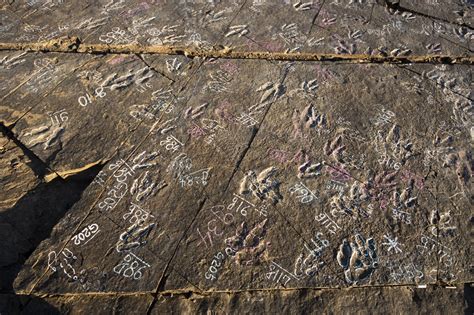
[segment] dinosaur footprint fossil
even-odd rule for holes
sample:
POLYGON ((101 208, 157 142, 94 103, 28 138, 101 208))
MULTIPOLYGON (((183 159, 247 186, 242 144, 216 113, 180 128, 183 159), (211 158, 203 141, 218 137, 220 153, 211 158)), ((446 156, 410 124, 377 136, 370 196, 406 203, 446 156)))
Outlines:
POLYGON ((301 253, 297 258, 295 262, 294 269, 294 274, 299 277, 305 276, 309 276, 310 277, 316 274, 320 268, 324 265, 324 262, 319 260, 317 256, 310 254, 304 255, 306 254, 301 253))
POLYGON ((389 131, 385 134, 380 131, 376 138, 376 145, 382 153, 379 162, 382 164, 391 165, 391 162, 400 163, 398 164, 404 165, 409 158, 413 156, 413 143, 409 139, 405 139, 401 134, 401 128, 397 124, 393 124, 389 131))
POLYGON ((125 74, 118 77, 116 72, 110 75, 102 82, 101 87, 105 88, 109 88, 112 90, 118 90, 129 86, 134 83, 138 85, 144 83, 153 77, 153 73, 149 67, 145 67, 134 72, 130 70, 125 74))
POLYGON ((23 57, 28 53, 26 52, 22 52, 22 53, 12 56, 6 56, 1 59, 0 60, 0 69, 10 69, 21 63, 25 62, 27 60, 22 58, 23 57))
POLYGON ((303 178, 310 178, 315 177, 321 174, 321 171, 324 165, 321 163, 312 164, 310 161, 306 161, 306 162, 299 166, 298 169, 298 178, 302 179, 303 178))
POLYGON ((225 33, 225 37, 236 36, 241 37, 248 34, 249 30, 247 25, 235 25, 230 27, 229 26, 229 31, 226 35, 225 33))
POLYGON ((266 224, 268 219, 266 219, 261 222, 256 224, 250 231, 245 221, 237 228, 235 235, 225 240, 226 244, 236 251, 235 258, 236 256, 236 262, 240 265, 254 265, 259 263, 260 259, 267 247, 271 243, 262 240, 266 232, 266 224))
POLYGON ((327 123, 327 119, 325 114, 318 113, 314 107, 310 103, 301 113, 295 109, 293 115, 292 119, 294 130, 295 136, 303 136, 304 132, 309 130, 315 128, 319 131, 325 127, 327 123))
POLYGON ((355 43, 349 43, 343 40, 338 40, 336 44, 335 44, 333 48, 336 53, 339 54, 355 54, 357 48, 355 43))
POLYGON ((116 245, 116 250, 119 252, 128 251, 132 249, 146 244, 146 239, 155 225, 154 223, 149 224, 143 227, 141 226, 143 223, 142 221, 138 221, 128 228, 125 232, 120 235, 119 240, 116 245))
POLYGON ((313 3, 312 1, 303 3, 301 1, 297 1, 297 2, 293 4, 294 9, 297 11, 304 11, 312 9, 313 3))
POLYGON ((366 239, 359 234, 356 234, 351 242, 346 239, 343 240, 336 257, 339 264, 343 269, 346 281, 351 284, 356 284, 360 281, 364 280, 371 276, 371 275, 378 266, 378 259, 376 253, 376 246, 375 242, 372 238, 366 239))
POLYGON ((209 104, 210 103, 204 103, 194 108, 192 107, 190 107, 185 111, 184 116, 185 118, 194 119, 198 118, 199 117, 204 114, 204 111, 209 104))
POLYGON ((412 195, 413 190, 414 186, 414 179, 410 179, 410 180, 407 187, 400 193, 398 189, 394 191, 393 196, 393 205, 398 208, 409 208, 413 207, 416 203, 417 201, 417 197, 412 195))
POLYGON ((438 209, 433 209, 430 215, 430 222, 432 226, 431 229, 432 234, 437 237, 440 235, 452 234, 457 228, 456 226, 452 225, 452 217, 450 211, 446 211, 446 212, 440 214, 438 209))
POLYGON ((332 158, 337 162, 342 163, 343 161, 343 153, 346 147, 342 144, 343 140, 342 135, 339 135, 332 139, 333 140, 328 140, 325 145, 324 148, 324 153, 332 158))
POLYGON ((156 194, 156 193, 167 185, 164 181, 157 183, 158 179, 152 175, 151 176, 149 171, 147 171, 142 175, 135 179, 130 189, 130 193, 135 196, 135 200, 139 202, 147 198, 156 194))
POLYGON ((21 136, 23 142, 23 138, 29 146, 33 147, 37 145, 43 145, 43 149, 46 150, 53 146, 57 144, 61 144, 61 137, 64 132, 64 126, 60 125, 54 125, 52 126, 42 126, 35 128, 29 129, 31 130, 24 132, 21 136))
POLYGON ((364 217, 367 217, 371 215, 371 211, 368 207, 364 206, 364 202, 367 202, 370 198, 370 194, 366 183, 354 182, 350 188, 348 193, 336 195, 332 197, 330 205, 331 205, 331 211, 332 215, 336 217, 340 214, 348 215, 351 216, 356 215, 360 215, 364 217))
POLYGON ((181 68, 182 64, 183 63, 178 61, 178 58, 173 58, 175 59, 167 59, 166 61, 166 65, 168 72, 172 73, 174 72, 178 72, 181 68))
POLYGON ((249 33, 248 26, 246 25, 235 25, 229 27, 229 31, 225 36, 225 37, 236 36, 241 37, 249 33))
POLYGON ((273 178, 277 171, 276 167, 269 167, 261 172, 257 175, 253 170, 248 171, 241 182, 239 192, 241 194, 251 194, 255 197, 261 200, 271 199, 276 204, 282 197, 279 191, 279 182, 273 178))
POLYGON ((283 95, 285 91, 285 89, 284 85, 277 83, 267 82, 261 86, 255 91, 259 92, 263 92, 260 101, 261 104, 275 99, 283 95))

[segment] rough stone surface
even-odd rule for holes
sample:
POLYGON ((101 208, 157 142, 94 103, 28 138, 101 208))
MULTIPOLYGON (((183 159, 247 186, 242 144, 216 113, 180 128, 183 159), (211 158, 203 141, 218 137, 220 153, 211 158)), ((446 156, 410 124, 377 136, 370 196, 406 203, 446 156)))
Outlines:
POLYGON ((35 313, 134 313, 145 314, 182 313, 370 313, 472 314, 472 239, 474 110, 472 83, 473 2, 469 1, 338 0, 332 1, 46 1, 2 2, 0 13, 0 186, 0 314, 35 313))

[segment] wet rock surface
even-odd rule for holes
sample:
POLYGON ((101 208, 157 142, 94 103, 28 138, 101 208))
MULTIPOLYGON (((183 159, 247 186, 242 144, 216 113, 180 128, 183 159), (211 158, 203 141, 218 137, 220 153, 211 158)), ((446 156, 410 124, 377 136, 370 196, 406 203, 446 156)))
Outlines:
POLYGON ((104 1, 62 2, 17 1, 1 4, 0 63, 0 168, 0 313, 259 313, 472 313, 472 239, 474 108, 472 86, 473 4, 469 1, 351 1, 216 1, 146 2, 104 1))

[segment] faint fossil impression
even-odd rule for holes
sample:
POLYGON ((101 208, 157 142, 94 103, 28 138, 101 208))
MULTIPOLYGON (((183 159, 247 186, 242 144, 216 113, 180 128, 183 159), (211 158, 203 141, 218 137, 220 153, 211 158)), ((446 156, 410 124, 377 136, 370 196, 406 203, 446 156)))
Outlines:
POLYGON ((259 102, 253 105, 248 108, 249 114, 257 114, 261 112, 265 107, 278 99, 283 96, 286 92, 286 86, 279 83, 267 82, 258 88, 257 87, 256 92, 261 92, 262 94, 259 102))
POLYGON ((433 209, 430 215, 430 222, 432 226, 431 229, 432 234, 437 237, 439 236, 443 236, 452 234, 457 228, 456 226, 452 225, 452 217, 450 211, 446 211, 442 213, 437 209, 433 209))
POLYGON ((443 165, 445 167, 454 167, 456 172, 457 177, 460 184, 463 190, 471 191, 472 179, 471 181, 474 171, 474 161, 472 157, 472 153, 467 150, 462 150, 458 152, 446 155, 443 165))
POLYGON ((402 56, 407 56, 411 54, 413 52, 409 49, 400 48, 396 48, 390 51, 390 56, 395 56, 393 57, 402 56))
POLYGON ((226 10, 216 11, 212 10, 205 13, 205 17, 204 19, 209 23, 214 23, 223 20, 227 19, 228 18, 224 15, 227 13, 226 10))
POLYGON ((296 277, 308 276, 310 277, 316 274, 324 264, 324 262, 319 260, 317 256, 310 254, 309 254, 305 256, 302 252, 297 258, 295 262, 294 269, 294 273, 296 277))
POLYGON ((299 87, 290 91, 289 94, 290 97, 297 96, 304 97, 308 97, 306 98, 310 99, 314 98, 319 87, 319 85, 316 78, 311 80, 307 81, 306 80, 302 81, 299 87))
POLYGON ((181 68, 182 64, 183 63, 178 61, 178 58, 175 58, 171 59, 167 59, 166 61, 166 65, 168 72, 172 73, 174 72, 178 72, 181 68))
POLYGON ((345 145, 342 144, 343 140, 343 139, 342 135, 338 135, 332 139, 327 141, 323 149, 325 154, 331 157, 334 161, 339 163, 343 163, 343 154, 345 149, 345 145))
POLYGON ((456 173, 461 184, 465 185, 463 186, 471 185, 472 183, 471 179, 474 172, 474 162, 472 156, 472 152, 470 151, 463 150, 458 153, 459 159, 456 166, 456 173))
POLYGON ((261 105, 265 105, 269 103, 274 101, 284 95, 286 91, 286 87, 283 84, 270 82, 266 82, 266 83, 262 85, 258 88, 255 90, 258 92, 262 92, 262 94, 258 104, 251 107, 250 110, 255 106, 261 105))
POLYGON ((408 159, 414 155, 413 151, 413 143, 409 139, 405 139, 401 134, 401 128, 396 124, 394 124, 389 131, 385 133, 381 130, 377 135, 375 141, 376 149, 381 155, 378 163, 383 164, 388 167, 392 167, 398 170, 408 159))
POLYGON ((119 252, 128 251, 132 249, 146 244, 146 239, 155 225, 154 223, 149 224, 145 226, 142 226, 143 222, 141 221, 137 221, 124 232, 120 235, 119 240, 116 244, 116 250, 119 252))
POLYGON ((340 54, 355 54, 357 49, 356 45, 355 43, 351 43, 344 40, 337 40, 337 41, 333 46, 335 53, 340 54))
POLYGON ((309 10, 311 9, 313 5, 313 1, 305 2, 297 1, 297 2, 293 4, 293 8, 297 11, 304 11, 309 10))
POLYGON ((283 41, 285 46, 288 47, 287 52, 296 51, 300 48, 300 46, 304 45, 307 40, 307 36, 300 32, 297 23, 284 23, 280 28, 280 32, 271 37, 275 40, 279 38, 283 41))
POLYGON ((74 29, 79 29, 77 30, 86 29, 91 30, 99 27, 104 25, 108 22, 110 18, 108 17, 99 18, 95 19, 91 17, 92 18, 85 19, 73 26, 74 29))
POLYGON ((141 151, 143 152, 137 154, 132 160, 133 166, 133 170, 141 169, 156 166, 159 164, 154 160, 158 157, 159 153, 159 152, 154 151, 150 153, 145 152, 147 151, 141 151))
POLYGON ((262 171, 258 175, 252 170, 248 171, 241 182, 239 192, 241 194, 250 194, 261 200, 271 199, 276 204, 282 197, 279 191, 279 187, 280 183, 274 177, 277 171, 276 167, 269 167, 262 171))
POLYGON ((425 49, 426 47, 428 53, 431 54, 437 54, 441 53, 442 49, 442 47, 440 43, 430 43, 425 46, 425 49))
POLYGON ((460 28, 453 27, 453 34, 457 36, 459 40, 463 42, 472 40, 474 37, 474 33, 473 31, 469 31, 469 29, 465 27, 458 27, 460 28))
POLYGON ((368 278, 369 278, 378 266, 378 258, 376 252, 376 246, 375 241, 371 238, 366 240, 361 234, 357 234, 351 238, 354 241, 343 240, 336 257, 339 264, 344 270, 345 279, 350 284, 354 283, 355 284, 368 278))
POLYGON ((162 135, 164 135, 174 129, 177 128, 178 125, 174 123, 177 121, 178 117, 176 117, 167 120, 159 125, 156 131, 157 135, 159 133, 162 135))
POLYGON ((215 70, 209 74, 210 79, 207 84, 206 88, 213 92, 219 93, 227 90, 231 81, 233 80, 233 78, 232 74, 224 70, 215 70))
POLYGON ((203 115, 204 113, 204 111, 209 104, 209 103, 206 102, 196 107, 189 107, 189 108, 185 110, 184 117, 193 120, 203 115))
POLYGON ((322 253, 329 245, 329 241, 323 238, 323 234, 319 231, 311 240, 311 244, 305 244, 304 246, 307 251, 307 254, 301 253, 297 258, 295 262, 294 269, 294 275, 298 277, 312 276, 316 274, 320 268, 324 265, 324 262, 319 259, 322 253))
POLYGON ((134 196, 136 201, 140 202, 149 197, 154 195, 163 188, 168 185, 164 181, 158 182, 158 176, 155 174, 158 172, 149 173, 151 172, 147 171, 139 177, 134 180, 130 189, 131 196, 134 196))
POLYGON ((38 145, 42 145, 44 150, 46 150, 57 144, 61 145, 61 136, 63 135, 65 128, 62 124, 57 125, 35 127, 23 132, 21 136, 22 140, 26 143, 31 147, 38 145))
POLYGON ((298 167, 298 178, 302 179, 303 178, 311 178, 320 175, 323 167, 323 163, 319 163, 313 164, 308 160, 302 164, 298 167))
POLYGON ((413 196, 413 192, 415 181, 414 179, 410 179, 408 183, 407 187, 400 191, 400 189, 396 189, 393 193, 392 202, 393 202, 393 206, 398 209, 403 208, 410 208, 416 205, 417 200, 417 196, 413 196))
POLYGON ((229 31, 225 36, 225 37, 236 36, 241 37, 249 33, 248 26, 246 25, 235 25, 229 27, 229 31))
POLYGON ((28 52, 23 52, 21 53, 16 55, 10 56, 6 56, 1 59, 0 60, 0 69, 10 69, 16 66, 17 65, 22 63, 26 61, 27 60, 21 57, 24 57, 27 53, 28 52))
POLYGON ((259 263, 263 254, 270 243, 263 240, 263 238, 266 232, 266 224, 268 219, 266 219, 257 224, 251 229, 249 229, 245 221, 237 228, 235 235, 225 240, 226 245, 233 249, 237 253, 235 254, 236 262, 240 265, 254 265, 259 263))
POLYGON ((417 198, 414 194, 415 187, 420 188, 422 184, 416 182, 416 178, 408 178, 405 187, 397 179, 401 171, 394 171, 390 172, 385 170, 369 176, 366 181, 362 182, 355 181, 351 186, 347 193, 340 194, 332 197, 331 202, 331 213, 335 216, 342 214, 348 215, 361 214, 365 216, 370 216, 373 210, 372 202, 378 202, 380 209, 385 209, 389 206, 398 210, 413 208, 417 203, 417 198))
POLYGON ((452 112, 454 120, 459 123, 459 125, 473 128, 472 127, 474 124, 474 101, 466 98, 459 97, 455 100, 452 112))
POLYGON ((153 73, 149 67, 145 67, 133 72, 130 69, 127 73, 117 77, 117 72, 110 75, 101 83, 101 87, 105 88, 109 88, 112 90, 116 90, 124 88, 134 83, 138 85, 142 84, 149 80, 153 75, 153 73))
POLYGON ((178 34, 179 30, 178 29, 179 25, 165 25, 160 29, 156 27, 149 28, 146 32, 152 37, 147 40, 148 43, 153 44, 159 44, 163 45, 170 44, 168 45, 174 44, 183 40, 187 36, 178 34))
POLYGON ((371 210, 363 202, 370 202, 370 194, 366 183, 354 182, 351 187, 348 193, 340 194, 333 196, 330 203, 331 207, 331 214, 335 217, 339 217, 341 214, 351 216, 358 215, 362 215, 366 217, 370 216, 371 210))
POLYGON ((325 113, 318 113, 314 107, 310 103, 301 113, 296 109, 294 110, 292 119, 294 132, 295 137, 299 136, 302 137, 304 133, 312 129, 317 130, 319 134, 327 125, 327 119, 325 113))

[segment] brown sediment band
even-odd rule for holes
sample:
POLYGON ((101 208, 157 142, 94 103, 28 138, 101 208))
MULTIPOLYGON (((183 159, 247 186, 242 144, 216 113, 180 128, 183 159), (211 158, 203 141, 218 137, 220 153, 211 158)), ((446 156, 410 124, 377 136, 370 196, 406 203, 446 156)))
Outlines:
POLYGON ((21 51, 44 52, 73 53, 106 54, 153 54, 176 55, 184 55, 188 57, 238 59, 258 59, 265 60, 298 61, 334 62, 357 63, 376 63, 407 64, 412 63, 421 64, 425 63, 434 64, 453 64, 474 65, 474 56, 424 55, 391 56, 360 54, 339 54, 304 52, 279 52, 257 51, 236 51, 229 47, 215 47, 211 49, 204 49, 191 46, 152 45, 148 46, 133 43, 129 44, 91 44, 83 43, 76 37, 66 38, 54 39, 49 41, 39 42, 9 43, 0 43, 0 51, 21 51))

